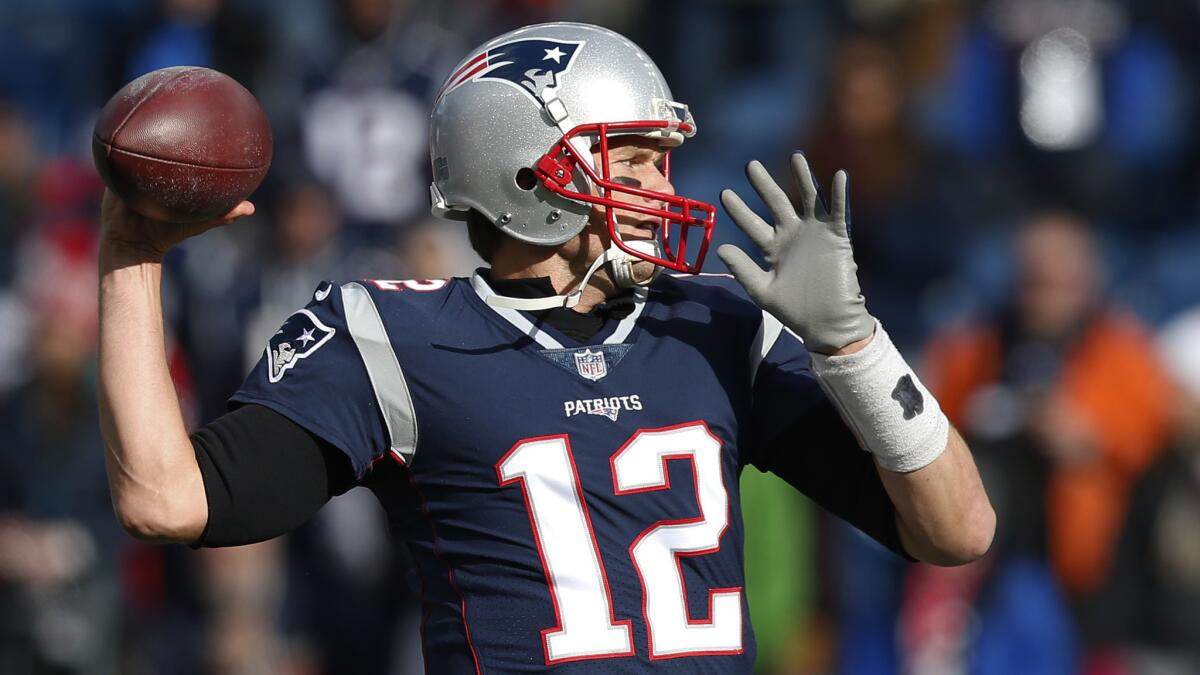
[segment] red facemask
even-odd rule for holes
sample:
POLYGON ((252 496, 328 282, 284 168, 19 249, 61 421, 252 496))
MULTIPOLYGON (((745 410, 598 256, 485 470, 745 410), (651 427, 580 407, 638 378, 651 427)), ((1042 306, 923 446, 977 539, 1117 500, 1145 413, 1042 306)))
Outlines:
MULTIPOLYGON (((706 255, 715 223, 715 207, 707 203, 675 195, 616 182, 611 178, 608 157, 608 134, 612 132, 633 131, 678 130, 686 134, 693 132, 692 125, 685 122, 650 120, 613 123, 584 124, 572 128, 535 164, 535 173, 543 186, 555 193, 574 200, 606 207, 607 225, 611 239, 620 249, 633 256, 678 272, 699 273, 706 255), (618 208, 659 218, 660 223, 657 233, 663 256, 656 256, 640 251, 623 242, 618 231, 615 212, 618 208), (590 157, 584 157, 570 141, 582 135, 595 135, 599 140, 601 175, 591 166, 590 157), (581 169, 598 189, 600 194, 582 193, 569 188, 576 168, 581 169), (625 194, 661 202, 661 208, 614 199, 615 194, 625 194), (692 241, 694 254, 689 262, 689 233, 694 228, 701 228, 700 241, 692 241)), ((663 160, 662 174, 670 181, 670 152, 665 152, 663 160)))

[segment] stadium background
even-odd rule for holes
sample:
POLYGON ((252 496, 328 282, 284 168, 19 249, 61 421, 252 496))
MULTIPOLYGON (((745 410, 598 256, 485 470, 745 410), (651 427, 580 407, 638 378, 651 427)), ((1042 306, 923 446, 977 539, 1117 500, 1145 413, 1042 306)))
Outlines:
MULTIPOLYGON (((789 151, 802 148, 825 181, 838 168, 849 169, 857 256, 868 302, 971 440, 1002 523, 993 551, 980 563, 953 570, 906 566, 769 478, 747 471, 748 587, 764 673, 1200 673, 1200 309, 1197 97, 1200 3, 1193 0, 808 0, 444 0, 5 0, 0 6, 0 472, 0 673, 420 673, 417 615, 401 550, 387 540, 382 515, 363 490, 337 499, 311 523, 285 539, 235 550, 204 551, 139 544, 120 532, 110 511, 95 413, 95 255, 99 185, 88 155, 95 113, 121 84, 150 69, 181 64, 213 66, 235 76, 260 97, 276 131, 275 161, 252 220, 188 243, 169 258, 166 286, 171 362, 190 424, 215 417, 274 327, 324 278, 423 278, 467 273, 476 263, 458 227, 428 218, 425 131, 429 99, 456 61, 481 40, 525 23, 559 19, 590 21, 621 30, 647 49, 696 116, 701 133, 675 155, 677 191, 713 201, 722 186, 745 187, 741 166, 754 157, 783 172, 789 151)), ((718 240, 739 240, 732 222, 719 218, 718 240)))

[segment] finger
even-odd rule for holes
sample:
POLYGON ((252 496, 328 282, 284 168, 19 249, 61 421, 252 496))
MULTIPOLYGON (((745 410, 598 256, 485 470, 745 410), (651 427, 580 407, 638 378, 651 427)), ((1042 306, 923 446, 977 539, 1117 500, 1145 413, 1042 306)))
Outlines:
POLYGON ((240 218, 249 216, 255 214, 256 208, 252 202, 248 201, 242 201, 218 220, 219 224, 228 224, 233 222, 240 218))
POLYGON ((817 214, 816 206, 819 198, 818 188, 804 154, 800 152, 794 152, 791 163, 794 175, 800 194, 805 216, 812 216, 817 214))
POLYGON ((717 253, 719 257, 726 265, 735 278, 757 302, 759 297, 763 297, 771 275, 762 269, 753 259, 740 248, 731 244, 723 244, 718 248, 717 253))
POLYGON ((848 236, 848 226, 849 218, 847 192, 848 188, 848 175, 844 170, 840 170, 833 176, 830 211, 835 227, 841 235, 848 236))
POLYGON ((745 204, 743 200, 731 189, 725 189, 720 196, 721 202, 729 216, 758 248, 765 250, 772 244, 774 237, 774 230, 745 204))
POLYGON ((226 216, 226 218, 234 219, 255 214, 256 209, 255 205, 251 202, 245 199, 232 209, 226 216))
POLYGON ((796 218, 796 212, 790 200, 786 194, 772 178, 769 173, 758 160, 750 162, 747 166, 746 173, 750 183, 774 216, 777 225, 792 220, 796 218))

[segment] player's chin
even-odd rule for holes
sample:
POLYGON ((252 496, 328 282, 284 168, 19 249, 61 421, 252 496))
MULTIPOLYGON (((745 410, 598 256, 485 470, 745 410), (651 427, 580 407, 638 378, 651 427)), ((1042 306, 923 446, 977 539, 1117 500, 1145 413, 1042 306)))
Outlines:
POLYGON ((643 285, 652 280, 657 272, 658 266, 649 261, 643 260, 639 260, 633 263, 632 275, 635 281, 639 285, 643 285))

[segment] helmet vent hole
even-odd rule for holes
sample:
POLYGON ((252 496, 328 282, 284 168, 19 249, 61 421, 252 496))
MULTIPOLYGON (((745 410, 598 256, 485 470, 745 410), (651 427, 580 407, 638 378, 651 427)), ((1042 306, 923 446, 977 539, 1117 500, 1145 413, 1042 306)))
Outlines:
POLYGON ((537 184, 537 178, 535 172, 530 168, 526 167, 521 169, 516 173, 515 180, 516 185, 521 189, 527 191, 534 189, 537 184))

